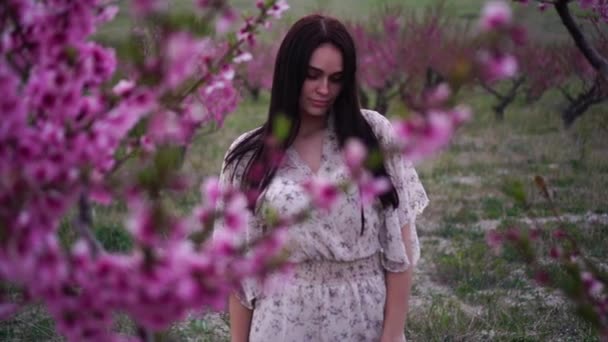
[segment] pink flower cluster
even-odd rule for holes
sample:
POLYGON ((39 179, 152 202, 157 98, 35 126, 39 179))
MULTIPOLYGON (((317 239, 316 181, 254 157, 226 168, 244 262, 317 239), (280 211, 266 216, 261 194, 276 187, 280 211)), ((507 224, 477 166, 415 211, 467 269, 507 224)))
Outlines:
POLYGON ((278 48, 277 40, 273 43, 268 43, 258 42, 252 49, 253 58, 246 63, 242 63, 237 69, 237 73, 243 81, 245 87, 254 94, 262 90, 270 91, 272 84, 272 80, 274 68, 274 62, 278 48))
MULTIPOLYGON (((150 164, 146 156, 153 155, 159 145, 188 145, 198 126, 220 121, 237 106, 238 94, 232 84, 234 73, 228 47, 220 49, 207 38, 198 38, 187 32, 162 32, 160 49, 127 72, 129 78, 111 85, 116 69, 130 64, 117 62, 114 51, 88 40, 99 25, 113 18, 119 8, 104 0, 8 0, 0 2, 0 110, 0 258, 0 281, 13 284, 22 291, 24 303, 35 301, 43 303, 56 321, 58 331, 72 341, 105 341, 134 339, 113 334, 111 330, 115 312, 127 312, 142 329, 156 331, 183 317, 189 311, 222 306, 227 295, 242 277, 267 273, 283 240, 280 230, 254 247, 246 256, 242 248, 223 240, 204 239, 195 244, 193 235, 205 234, 199 220, 175 215, 150 194, 165 186, 178 184, 180 179, 170 179, 147 186, 145 182, 132 181, 123 187, 112 188, 108 180, 119 164, 118 156, 137 148, 143 149, 142 168, 150 164), (86 206, 90 196, 108 204, 113 197, 127 201, 129 212, 125 225, 135 241, 133 250, 123 254, 105 252, 92 242, 86 206), (77 204, 79 216, 71 225, 83 235, 73 246, 66 248, 59 243, 58 234, 60 223, 77 204), (181 89, 199 72, 206 77, 193 91, 182 98, 181 89)), ((214 204, 220 196, 228 205, 211 216, 223 219, 228 228, 242 231, 247 223, 241 195, 232 190, 229 195, 210 191, 204 192, 203 201, 214 204)), ((134 0, 131 4, 136 18, 162 14, 167 2, 158 0, 134 0)), ((271 1, 254 21, 255 25, 263 23, 268 15, 279 15, 285 4, 276 9, 271 1)), ((19 308, 0 293, 0 316, 5 317, 19 308)))
POLYGON ((344 184, 335 184, 321 177, 313 177, 302 183, 303 187, 310 197, 313 207, 325 210, 330 210, 345 188, 355 186, 358 190, 362 204, 369 205, 376 198, 389 190, 390 186, 388 179, 380 177, 374 177, 372 173, 365 167, 364 163, 367 157, 368 151, 365 145, 359 140, 351 137, 346 143, 343 152, 343 156, 348 173, 348 178, 344 184))
MULTIPOLYGON (((608 21, 608 0, 577 0, 579 6, 583 9, 595 11, 604 21, 608 21)), ((548 2, 538 1, 538 9, 542 11, 546 9, 549 4, 548 2)), ((532 1, 530 0, 512 0, 514 1, 522 3, 526 5, 532 1)))
POLYGON ((387 14, 382 20, 381 26, 376 31, 359 23, 351 25, 351 31, 356 42, 359 62, 359 77, 362 84, 373 89, 379 90, 390 86, 397 81, 399 76, 398 69, 408 67, 405 57, 407 53, 406 49, 403 43, 405 39, 402 29, 402 24, 399 20, 398 16, 387 14))
POLYGON ((471 109, 467 106, 461 105, 450 107, 447 102, 453 93, 448 84, 442 83, 437 86, 426 91, 411 105, 419 110, 411 119, 400 119, 393 122, 397 147, 409 161, 417 162, 437 152, 448 144, 457 128, 470 119, 472 115, 471 109))
POLYGON ((537 228, 526 231, 513 227, 506 230, 491 230, 486 233, 486 243, 497 255, 501 253, 505 245, 509 245, 522 255, 524 260, 530 267, 536 281, 541 285, 561 289, 580 307, 586 307, 591 310, 590 315, 596 315, 593 319, 599 329, 600 334, 608 334, 608 296, 606 279, 602 277, 601 272, 595 267, 590 265, 589 260, 585 259, 578 249, 575 241, 565 230, 557 229, 550 234, 554 242, 550 245, 547 253, 550 260, 557 262, 559 267, 567 271, 565 273, 569 281, 553 279, 545 261, 540 262, 540 256, 536 255, 536 250, 540 250, 541 238, 544 232, 537 228))
POLYGON ((379 177, 374 177, 371 172, 364 167, 364 163, 368 155, 368 151, 361 141, 354 139, 350 139, 345 143, 344 154, 344 159, 350 174, 350 178, 358 188, 362 203, 366 205, 370 204, 374 199, 383 194, 390 189, 390 183, 387 178, 379 177))
POLYGON ((518 66, 516 58, 508 52, 506 46, 510 41, 520 45, 525 41, 524 31, 521 27, 514 24, 512 20, 512 12, 510 6, 503 0, 493 0, 486 3, 482 10, 478 25, 480 32, 491 37, 492 43, 490 47, 478 51, 477 56, 477 60, 480 69, 479 76, 484 83, 492 83, 504 79, 514 77, 518 71, 518 66), (505 39, 506 36, 511 39, 505 39))

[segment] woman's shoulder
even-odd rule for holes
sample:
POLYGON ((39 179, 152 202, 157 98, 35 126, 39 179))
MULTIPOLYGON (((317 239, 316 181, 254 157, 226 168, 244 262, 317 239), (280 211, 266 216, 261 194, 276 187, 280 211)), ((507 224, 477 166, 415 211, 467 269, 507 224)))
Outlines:
POLYGON ((383 145, 385 145, 392 141, 394 132, 391 122, 383 115, 376 111, 368 109, 361 109, 362 114, 371 127, 374 133, 383 145))
POLYGON ((226 153, 226 155, 235 148, 248 137, 257 132, 260 128, 261 130, 261 126, 258 127, 253 129, 245 132, 241 134, 235 139, 233 140, 228 149, 226 153))
POLYGON ((248 137, 255 133, 260 127, 254 129, 247 131, 241 134, 235 139, 234 139, 225 153, 222 164, 221 171, 223 177, 227 178, 232 179, 236 176, 237 179, 240 179, 244 170, 245 163, 239 162, 244 158, 248 158, 252 155, 252 151, 248 151, 235 158, 230 156, 230 163, 228 160, 230 155, 237 147, 241 143, 248 137))

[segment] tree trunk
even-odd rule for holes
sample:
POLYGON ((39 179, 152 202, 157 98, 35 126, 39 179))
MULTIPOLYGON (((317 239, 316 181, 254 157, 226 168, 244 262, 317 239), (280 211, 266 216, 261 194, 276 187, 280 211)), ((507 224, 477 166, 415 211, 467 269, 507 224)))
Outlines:
POLYGON ((369 108, 369 98, 367 94, 364 89, 360 86, 358 88, 358 93, 359 97, 360 105, 362 108, 369 108))
POLYGON ((387 112, 389 107, 388 99, 384 90, 377 90, 376 93, 376 100, 374 108, 374 110, 382 114, 382 115, 386 115, 387 112))
POLYGON ((591 106, 602 102, 608 100, 608 92, 603 88, 606 88, 606 84, 603 80, 601 75, 598 75, 590 88, 584 91, 574 98, 562 112, 562 119, 565 127, 568 128, 573 124, 575 120, 582 116, 591 106))
POLYGON ((569 6, 570 0, 558 0, 553 4, 562 22, 573 39, 578 49, 580 50, 587 60, 604 80, 608 81, 608 60, 597 51, 589 42, 574 20, 570 12, 569 6))
POLYGON ((248 88, 253 101, 256 102, 258 102, 260 97, 260 88, 250 88, 252 87, 248 88))
POLYGON ((431 67, 427 67, 426 72, 425 83, 424 88, 425 90, 436 87, 436 86, 445 81, 445 78, 439 73, 432 68, 431 67))
POLYGON ((504 121, 504 113, 507 107, 515 100, 518 90, 523 83, 524 85, 524 79, 525 78, 521 77, 513 81, 512 85, 507 94, 498 97, 499 102, 495 105, 493 107, 495 114, 496 119, 500 121, 504 121))

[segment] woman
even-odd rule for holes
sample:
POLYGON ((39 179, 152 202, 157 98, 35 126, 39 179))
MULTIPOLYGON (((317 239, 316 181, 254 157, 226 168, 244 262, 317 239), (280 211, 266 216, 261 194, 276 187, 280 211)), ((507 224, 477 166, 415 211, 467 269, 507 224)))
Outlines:
MULTIPOLYGON (((288 227, 290 260, 296 264, 293 275, 271 291, 252 281, 245 281, 240 291, 229 298, 231 341, 405 341, 404 332, 413 268, 419 257, 419 245, 414 224, 416 217, 429 202, 414 169, 398 155, 385 153, 381 165, 372 171, 377 176, 388 176, 393 187, 372 205, 362 205, 357 188, 352 188, 330 211, 314 210, 307 221, 288 227)), ((354 42, 344 25, 334 18, 312 14, 297 21, 288 32, 281 45, 276 60, 268 119, 260 128, 244 134, 233 143, 225 157, 220 180, 260 194, 253 208, 269 205, 284 215, 294 215, 307 206, 308 201, 301 184, 312 176, 342 181, 348 177, 341 151, 348 137, 357 137, 371 150, 383 151, 394 142, 390 122, 377 112, 360 109, 356 88, 356 58, 354 42), (268 144, 278 115, 286 115, 291 123, 287 138, 278 144, 281 157, 278 163, 269 163, 273 154, 268 144)), ((264 227, 257 218, 248 229, 247 238, 251 240, 263 234, 264 227)))

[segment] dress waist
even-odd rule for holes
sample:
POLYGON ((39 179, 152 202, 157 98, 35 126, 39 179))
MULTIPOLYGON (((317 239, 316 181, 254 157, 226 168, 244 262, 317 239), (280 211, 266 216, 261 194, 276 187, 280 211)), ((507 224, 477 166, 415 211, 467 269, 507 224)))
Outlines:
POLYGON ((293 268, 292 273, 292 279, 301 284, 300 280, 306 283, 327 283, 342 282, 346 281, 351 282, 354 280, 372 277, 384 276, 384 270, 381 265, 380 254, 376 253, 369 257, 350 261, 320 260, 313 260, 304 262, 296 263, 293 268))

